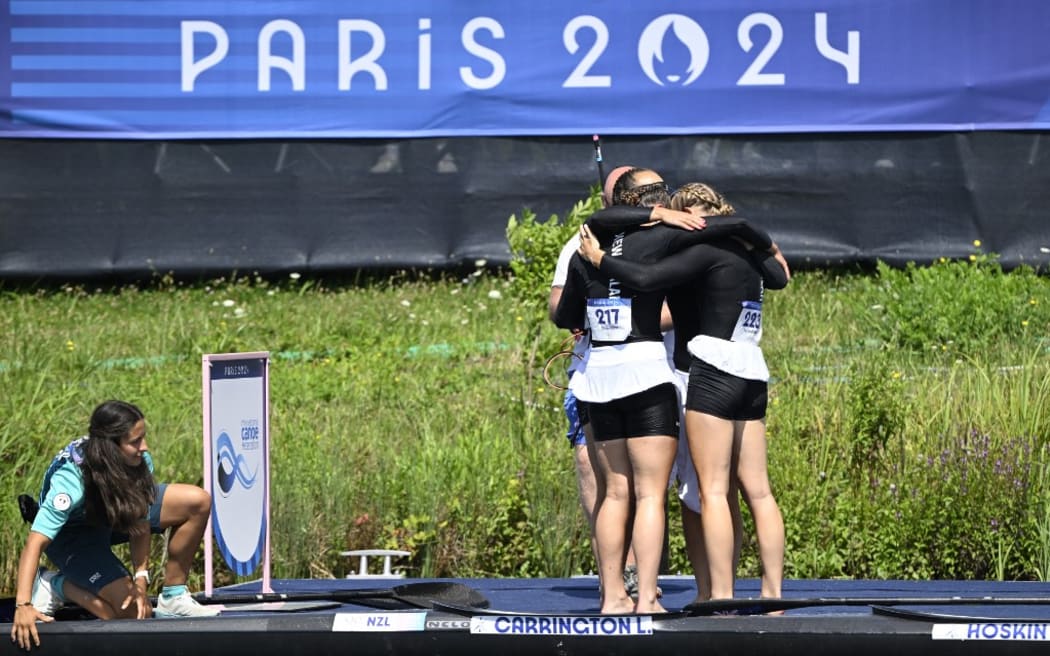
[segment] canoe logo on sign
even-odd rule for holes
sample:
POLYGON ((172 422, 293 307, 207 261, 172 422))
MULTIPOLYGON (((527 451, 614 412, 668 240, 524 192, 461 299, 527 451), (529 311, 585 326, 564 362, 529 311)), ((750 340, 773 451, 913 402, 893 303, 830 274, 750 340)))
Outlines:
POLYGON ((245 490, 249 490, 255 485, 257 471, 249 474, 245 471, 248 466, 244 454, 238 452, 227 432, 222 431, 216 441, 216 482, 224 497, 231 493, 235 482, 239 482, 245 490))

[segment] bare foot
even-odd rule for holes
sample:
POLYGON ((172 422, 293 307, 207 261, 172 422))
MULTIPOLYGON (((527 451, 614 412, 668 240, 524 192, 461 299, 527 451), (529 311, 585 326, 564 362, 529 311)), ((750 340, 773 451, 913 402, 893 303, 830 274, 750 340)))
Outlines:
POLYGON ((659 603, 654 601, 653 603, 643 603, 640 601, 634 606, 634 613, 639 614, 647 614, 645 615, 665 613, 668 611, 659 603))
POLYGON ((601 614, 629 614, 634 612, 634 601, 624 592, 623 596, 612 598, 606 598, 603 602, 600 610, 601 614))

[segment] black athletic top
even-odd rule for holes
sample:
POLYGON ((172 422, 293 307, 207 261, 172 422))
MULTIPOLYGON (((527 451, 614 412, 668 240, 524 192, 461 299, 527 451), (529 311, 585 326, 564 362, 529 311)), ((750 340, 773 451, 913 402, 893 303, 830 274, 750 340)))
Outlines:
MULTIPOLYGON (((554 319, 557 326, 568 329, 583 329, 586 325, 588 299, 629 299, 631 304, 631 333, 621 342, 597 339, 592 333, 591 346, 600 346, 638 341, 663 341, 660 326, 660 316, 665 294, 663 289, 644 291, 625 285, 601 273, 577 253, 570 259, 568 275, 554 319)), ((640 232, 636 229, 613 236, 608 246, 610 254, 603 258, 617 257, 624 252, 632 253, 632 257, 637 255, 635 246, 643 243, 635 238, 640 232)))
POLYGON ((587 223, 606 252, 601 262, 600 272, 639 292, 659 291, 666 297, 675 327, 674 362, 679 370, 688 371, 691 358, 686 345, 693 337, 702 334, 728 340, 732 335, 744 301, 761 302, 764 288, 781 289, 787 285, 787 274, 768 249, 773 245, 770 236, 740 217, 706 217, 707 228, 690 231, 658 224, 647 228, 637 228, 639 222, 650 220, 651 208, 627 206, 612 206, 595 213, 587 223), (609 238, 617 230, 628 230, 622 257, 610 257, 609 238), (736 236, 749 242, 757 250, 750 250, 731 236, 736 236))
POLYGON ((668 290, 666 296, 675 326, 675 367, 688 372, 691 357, 687 349, 688 342, 698 334, 729 340, 739 319, 742 303, 748 301, 762 303, 765 279, 771 289, 781 289, 788 283, 784 270, 770 253, 758 261, 754 253, 733 238, 722 238, 710 243, 696 244, 653 263, 632 262, 624 258, 602 257, 600 271, 629 285, 648 290, 668 290))
MULTIPOLYGON (((661 341, 660 310, 670 284, 651 284, 622 281, 605 272, 607 260, 622 260, 625 264, 638 263, 655 264, 668 255, 703 242, 726 239, 728 235, 737 235, 762 248, 768 248, 773 243, 768 234, 755 228, 739 217, 709 217, 706 229, 688 231, 660 224, 639 228, 639 221, 647 220, 652 209, 629 206, 614 206, 595 213, 588 222, 606 253, 600 272, 578 254, 574 255, 569 266, 569 273, 555 317, 556 326, 569 329, 583 328, 585 324, 587 299, 631 298, 632 308, 632 322, 630 334, 621 342, 604 341, 592 338, 592 346, 598 346, 635 341, 661 341)), ((785 278, 783 270, 774 259, 775 275, 785 278)), ((676 356, 678 348, 679 333, 676 316, 676 356)))

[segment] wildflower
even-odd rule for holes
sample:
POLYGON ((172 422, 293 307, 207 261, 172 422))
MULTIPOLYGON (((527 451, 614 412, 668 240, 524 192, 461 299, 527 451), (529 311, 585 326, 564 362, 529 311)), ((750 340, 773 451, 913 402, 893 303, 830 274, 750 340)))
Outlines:
POLYGON ((75 348, 75 343, 71 340, 67 340, 65 345, 66 345, 67 352, 68 351, 73 351, 75 348))
POLYGON ((301 278, 301 274, 297 272, 293 272, 289 273, 289 278, 294 281, 298 280, 301 278))
POLYGON ((516 317, 516 321, 519 322, 523 321, 523 317, 519 315, 517 316, 516 317))
POLYGON ((483 267, 487 264, 487 260, 485 259, 479 259, 475 261, 475 267, 479 268, 483 267))
POLYGON ((1029 322, 1028 320, 1022 320, 1021 323, 1022 327, 1027 327, 1029 322))
POLYGON ((236 305, 235 301, 231 299, 227 299, 222 301, 222 306, 225 307, 232 307, 236 305))
POLYGON ((400 305, 404 307, 409 307, 411 304, 410 300, 404 299, 400 301, 400 305))
POLYGON ((235 309, 234 314, 235 317, 242 317, 246 314, 246 310, 243 307, 239 307, 235 309))
POLYGON ((460 323, 462 324, 460 325, 466 325, 470 322, 469 321, 468 319, 462 319, 460 323))
POLYGON ((1038 304, 1038 303, 1037 299, 1033 298, 1032 298, 1028 300, 1029 304, 1033 306, 1038 304))
POLYGON ((981 240, 977 239, 973 241, 973 246, 978 248, 981 247, 982 244, 981 240))
POLYGON ((495 289, 488 291, 488 298, 493 299, 500 299, 502 295, 500 291, 495 289))
POLYGON ((969 255, 969 260, 972 262, 976 262, 977 259, 976 255, 972 254, 969 255))
POLYGON ((891 375, 892 379, 896 380, 901 378, 902 374, 898 371, 893 371, 891 375))

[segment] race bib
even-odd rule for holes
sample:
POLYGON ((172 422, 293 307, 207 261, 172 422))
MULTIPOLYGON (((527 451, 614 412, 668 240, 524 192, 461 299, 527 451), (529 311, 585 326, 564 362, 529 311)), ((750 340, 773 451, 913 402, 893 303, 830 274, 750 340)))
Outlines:
POLYGON ((632 322, 631 305, 631 299, 614 298, 609 299, 601 298, 587 300, 587 315, 592 340, 601 341, 618 342, 626 340, 630 334, 632 322))
POLYGON ((748 343, 758 345, 760 341, 762 333, 762 303, 753 301, 742 301, 742 308, 730 341, 748 343))

